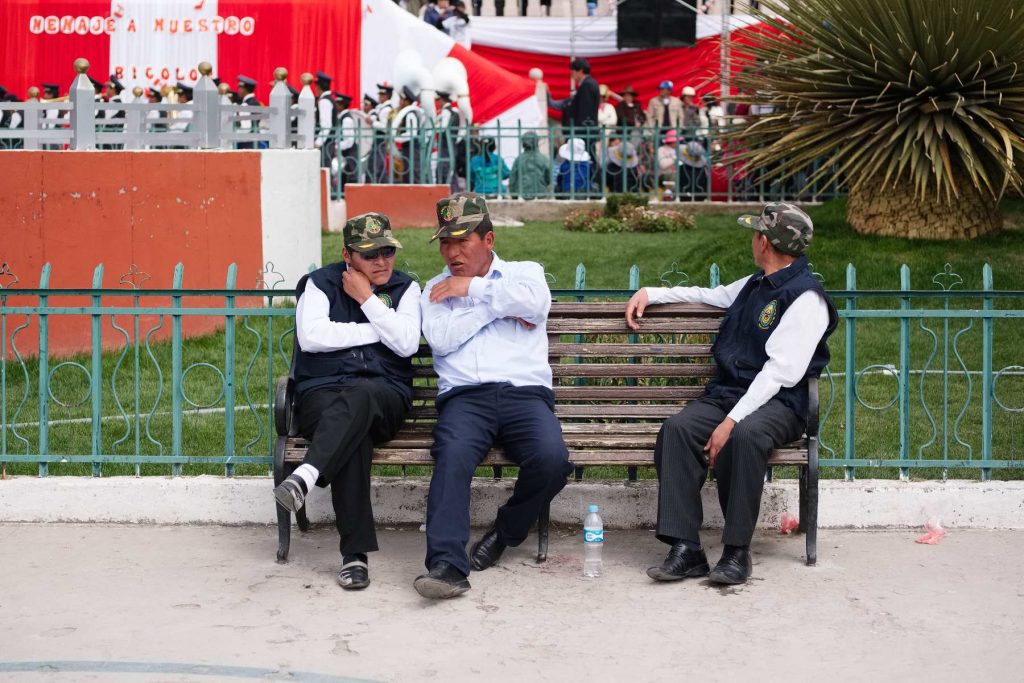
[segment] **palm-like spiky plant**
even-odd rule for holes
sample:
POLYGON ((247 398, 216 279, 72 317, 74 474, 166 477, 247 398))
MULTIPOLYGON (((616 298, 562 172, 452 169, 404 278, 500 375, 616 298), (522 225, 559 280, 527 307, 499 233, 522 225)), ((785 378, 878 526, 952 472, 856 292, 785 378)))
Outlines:
POLYGON ((998 201, 1007 190, 1021 191, 1022 178, 1015 165, 1024 150, 1024 0, 791 0, 762 2, 761 18, 769 27, 735 50, 746 64, 735 83, 751 102, 772 103, 773 113, 756 117, 738 135, 748 151, 743 155, 748 166, 761 169, 770 177, 785 179, 816 159, 827 159, 807 183, 844 181, 849 187, 848 220, 857 231, 915 237, 967 238, 1001 229, 998 201))

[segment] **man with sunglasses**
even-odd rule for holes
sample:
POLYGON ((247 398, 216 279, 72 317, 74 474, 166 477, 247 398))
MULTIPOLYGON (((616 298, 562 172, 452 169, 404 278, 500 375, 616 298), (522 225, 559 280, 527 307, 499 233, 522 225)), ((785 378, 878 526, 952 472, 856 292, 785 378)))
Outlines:
POLYGON ((702 395, 664 423, 656 440, 654 458, 659 480, 657 538, 672 547, 662 565, 649 568, 646 574, 659 582, 706 576, 715 584, 742 584, 753 572, 749 547, 758 517, 768 457, 775 448, 798 439, 805 429, 808 406, 808 378, 819 376, 830 358, 826 340, 838 323, 836 309, 809 268, 805 253, 813 236, 813 221, 799 207, 785 203, 768 203, 759 215, 741 215, 739 224, 752 230, 751 247, 757 272, 735 282, 709 289, 696 287, 642 288, 630 299, 624 315, 629 328, 643 332, 640 321, 647 305, 672 302, 703 303, 727 309, 712 350, 719 372, 702 395), (698 534, 704 516, 700 492, 710 468, 715 471, 718 496, 725 522, 722 538, 724 548, 717 566, 710 568, 698 534))
POLYGON ((436 463, 427 498, 427 573, 417 577, 413 585, 422 596, 434 599, 454 597, 469 590, 469 568, 482 572, 496 563, 507 546, 522 544, 542 510, 565 485, 572 468, 553 405, 552 375, 548 360, 546 321, 552 298, 540 263, 504 261, 493 251, 495 236, 484 198, 472 193, 459 193, 437 203, 438 228, 431 240, 438 239, 446 269, 427 284, 422 295, 423 335, 430 344, 438 377, 437 419, 431 453, 436 463), (466 548, 470 531, 470 489, 475 468, 496 444, 521 468, 511 498, 498 510, 495 522, 467 555, 466 548))
POLYGON ((367 553, 378 549, 370 494, 370 468, 373 446, 391 439, 402 425, 412 402, 412 356, 417 350, 420 337, 420 286, 406 274, 393 269, 399 242, 393 235, 387 215, 367 213, 348 220, 343 231, 343 262, 328 265, 302 278, 297 285, 296 334, 298 345, 292 365, 297 397, 296 417, 298 432, 311 443, 302 464, 273 491, 279 504, 293 512, 300 508, 313 485, 330 486, 343 559, 337 582, 345 589, 362 589, 369 584, 367 553))

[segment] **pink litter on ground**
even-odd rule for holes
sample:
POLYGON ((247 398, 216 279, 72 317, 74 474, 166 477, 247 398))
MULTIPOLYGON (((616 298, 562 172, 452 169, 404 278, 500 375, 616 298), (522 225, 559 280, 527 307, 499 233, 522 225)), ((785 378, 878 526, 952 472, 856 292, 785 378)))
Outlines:
POLYGON ((940 520, 930 520, 925 524, 926 533, 918 537, 915 542, 921 544, 937 545, 943 539, 946 534, 946 530, 942 526, 940 520))
POLYGON ((787 512, 782 514, 780 521, 780 533, 784 535, 788 534, 799 527, 799 520, 791 515, 787 512))

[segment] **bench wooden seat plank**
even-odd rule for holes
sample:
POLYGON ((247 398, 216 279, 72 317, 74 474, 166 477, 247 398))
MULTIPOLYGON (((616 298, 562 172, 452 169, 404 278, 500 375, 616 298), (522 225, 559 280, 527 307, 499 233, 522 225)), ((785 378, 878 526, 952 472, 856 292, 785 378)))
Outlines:
MULTIPOLYGON (((722 309, 698 304, 673 304, 647 308, 638 333, 625 327, 622 302, 555 302, 548 319, 549 359, 554 377, 555 409, 578 478, 587 467, 628 467, 633 479, 636 467, 652 467, 655 439, 663 421, 704 393, 704 385, 718 373, 711 359, 711 343, 724 315, 722 309)), ((435 418, 436 377, 428 345, 422 342, 414 359, 414 404, 405 424, 393 440, 374 449, 373 464, 393 466, 433 466, 430 449, 435 418)), ((818 410, 817 381, 811 381, 807 436, 772 452, 768 465, 800 467, 800 530, 806 532, 807 564, 815 564, 818 485, 818 410)), ((275 486, 297 467, 307 452, 308 442, 292 433, 290 379, 280 377, 275 398, 275 423, 278 439, 275 457, 275 486)), ((290 541, 290 514, 278 505, 279 538, 278 561, 287 561, 290 541)), ((542 511, 538 524, 538 562, 546 557, 549 510, 542 511)), ((493 449, 480 464, 487 468, 516 467, 500 449, 493 449)), ((306 530, 309 523, 303 508, 297 516, 300 528, 306 530)))

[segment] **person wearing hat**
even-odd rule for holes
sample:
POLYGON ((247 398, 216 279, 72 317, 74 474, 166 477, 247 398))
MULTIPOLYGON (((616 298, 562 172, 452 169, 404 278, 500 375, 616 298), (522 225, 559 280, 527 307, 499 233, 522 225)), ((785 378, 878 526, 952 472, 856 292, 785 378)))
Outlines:
POLYGON ((616 93, 612 92, 606 84, 602 84, 598 87, 601 98, 601 103, 598 109, 598 124, 604 128, 611 129, 615 127, 618 121, 616 109, 611 100, 619 97, 616 93))
POLYGON ((401 245, 392 232, 388 216, 371 212, 347 220, 343 230, 342 261, 321 268, 300 279, 297 286, 296 345, 292 356, 297 432, 311 442, 302 464, 273 490, 279 504, 291 512, 301 509, 312 486, 330 487, 343 560, 337 579, 343 589, 363 589, 370 583, 367 554, 378 549, 374 526, 370 485, 370 469, 373 446, 391 439, 401 426, 412 404, 412 355, 418 350, 420 335, 420 287, 409 275, 394 269, 395 255, 401 245))
POLYGON ((462 113, 452 100, 451 93, 439 90, 436 95, 441 103, 437 127, 438 131, 437 152, 436 183, 449 186, 452 192, 456 191, 457 180, 455 172, 458 160, 458 150, 462 149, 460 144, 464 137, 465 130, 462 113))
MULTIPOLYGON (((195 112, 191 108, 186 110, 181 110, 173 112, 174 123, 170 124, 170 130, 183 133, 188 132, 195 112)), ((175 90, 178 104, 188 104, 192 102, 193 96, 193 87, 179 81, 175 86, 175 90)))
MULTIPOLYGON (((42 112, 42 121, 40 127, 45 130, 50 129, 55 129, 60 128, 61 110, 57 109, 48 109, 42 112)), ((42 83, 42 97, 43 101, 56 101, 60 99, 59 90, 59 85, 52 83, 42 83)), ((40 148, 49 150, 62 149, 64 145, 56 144, 43 144, 40 148)))
POLYGON ((394 107, 391 101, 395 88, 388 82, 377 83, 379 104, 374 108, 369 117, 369 121, 373 131, 373 141, 368 162, 367 175, 367 183, 386 183, 389 179, 389 174, 387 166, 388 150, 391 132, 391 120, 395 112, 394 107))
POLYGON ((659 85, 659 94, 649 101, 646 113, 646 118, 649 124, 660 127, 663 133, 670 129, 678 129, 682 122, 683 113, 681 100, 671 94, 675 84, 670 80, 664 80, 659 85))
POLYGON ((424 336, 431 348, 438 377, 437 416, 431 452, 436 464, 428 491, 426 573, 415 578, 414 587, 424 598, 452 598, 469 590, 469 570, 485 571, 499 560, 506 547, 522 544, 541 511, 561 491, 572 468, 553 405, 552 375, 548 360, 547 318, 552 297, 540 263, 504 261, 493 251, 495 236, 485 200, 474 193, 460 193, 437 202, 438 229, 430 240, 438 239, 446 269, 427 283, 421 296, 424 336), (466 552, 470 529, 470 489, 475 469, 493 446, 498 446, 521 468, 511 497, 498 511, 494 525, 466 552))
POLYGON ((346 183, 356 182, 358 165, 357 124, 355 117, 359 113, 349 108, 352 101, 351 95, 337 93, 334 100, 335 128, 333 136, 334 148, 333 153, 338 161, 338 181, 342 189, 346 183))
POLYGON ((751 243, 756 272, 732 283, 708 289, 698 287, 642 288, 630 299, 624 314, 630 329, 643 332, 642 315, 648 305, 676 302, 703 303, 727 309, 712 350, 719 376, 706 386, 705 393, 663 424, 655 445, 655 463, 659 480, 657 538, 672 547, 662 565, 648 568, 647 575, 660 582, 707 575, 714 584, 741 584, 751 576, 752 564, 749 546, 758 516, 767 460, 773 449, 798 439, 804 431, 808 405, 808 378, 818 377, 830 359, 826 340, 837 325, 837 311, 808 265, 806 253, 814 232, 811 217, 790 203, 767 203, 760 214, 739 217, 740 226, 752 229, 751 243), (701 490, 710 467, 715 473, 719 501, 725 518, 722 559, 711 570, 698 534, 702 523, 701 490))
MULTIPOLYGON (((124 101, 123 96, 124 86, 115 74, 111 74, 106 85, 106 90, 108 97, 108 102, 113 103, 120 103, 124 101)), ((125 112, 122 110, 106 110, 104 118, 110 119, 125 118, 125 112)))
MULTIPOLYGON (((11 130, 19 129, 23 128, 24 120, 22 113, 17 110, 9 110, 3 110, 0 116, 0 129, 11 130)), ((0 101, 11 103, 16 103, 21 101, 15 94, 8 91, 0 86, 3 91, 0 101)), ((7 149, 22 149, 24 145, 23 139, 7 139, 7 149)))
POLYGON ((642 127, 646 121, 646 114, 636 101, 637 93, 631 84, 622 90, 622 100, 616 107, 616 113, 619 126, 624 130, 623 134, 627 135, 626 130, 642 127))
MULTIPOLYGON (((240 98, 240 104, 247 106, 262 106, 254 94, 257 83, 254 79, 244 75, 237 76, 237 91, 240 98)), ((246 133, 259 131, 259 124, 251 120, 251 115, 247 113, 241 113, 237 123, 237 131, 246 133)), ((255 149, 258 145, 253 141, 237 142, 236 149, 255 149)))
POLYGON ((395 143, 399 155, 394 181, 402 183, 416 184, 422 182, 422 175, 424 142, 420 140, 420 131, 423 121, 423 113, 418 104, 419 94, 408 86, 402 86, 399 96, 399 110, 395 117, 395 143))
POLYGON ((331 91, 332 78, 324 72, 316 71, 313 87, 317 102, 317 135, 315 141, 316 148, 321 149, 322 167, 329 167, 332 156, 324 146, 328 141, 328 137, 337 124, 337 115, 334 105, 334 95, 331 91))
POLYGON ((682 114, 681 125, 685 129, 683 132, 687 139, 692 139, 696 137, 703 137, 706 133, 708 122, 706 115, 696 103, 696 90, 690 86, 684 86, 681 92, 682 114))

